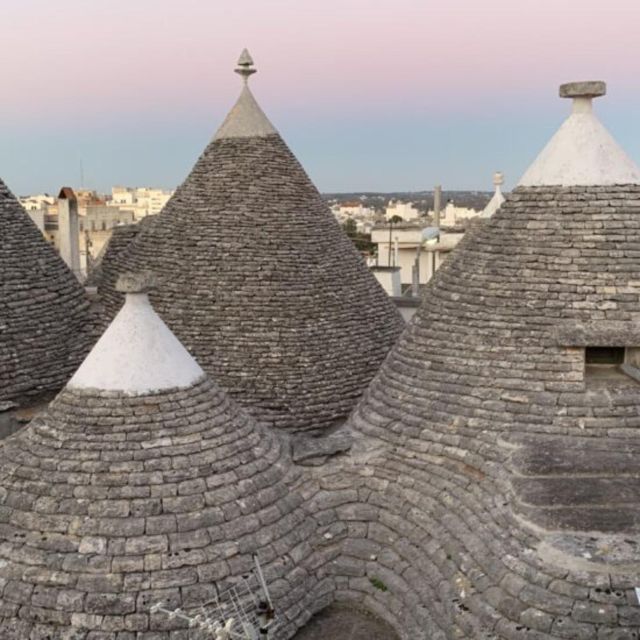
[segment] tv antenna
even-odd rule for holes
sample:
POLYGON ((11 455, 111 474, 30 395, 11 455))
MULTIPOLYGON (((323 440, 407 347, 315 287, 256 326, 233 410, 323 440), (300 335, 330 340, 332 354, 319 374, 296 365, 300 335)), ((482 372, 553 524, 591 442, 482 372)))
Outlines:
POLYGON ((179 608, 172 610, 165 609, 160 602, 151 607, 151 613, 164 613, 171 619, 181 619, 188 623, 189 628, 199 629, 210 634, 211 640, 268 640, 275 623, 275 611, 257 555, 253 554, 254 566, 250 574, 244 575, 235 583, 220 592, 215 584, 216 594, 214 600, 202 606, 197 614, 185 612, 179 608))

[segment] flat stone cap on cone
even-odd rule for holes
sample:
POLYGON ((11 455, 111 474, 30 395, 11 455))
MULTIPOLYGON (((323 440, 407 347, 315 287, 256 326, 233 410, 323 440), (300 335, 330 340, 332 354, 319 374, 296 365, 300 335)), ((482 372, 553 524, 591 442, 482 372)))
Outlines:
POLYGON ((399 313, 372 275, 300 165, 259 106, 246 82, 256 72, 251 57, 244 51, 236 69, 244 82, 240 97, 186 179, 154 222, 138 233, 128 247, 115 255, 112 264, 101 264, 105 276, 98 288, 110 316, 122 305, 122 295, 114 289, 118 272, 147 269, 156 273, 157 285, 149 295, 158 313, 207 373, 261 421, 290 430, 323 430, 346 418, 403 327, 399 313))
POLYGON ((54 249, 46 240, 7 186, 0 179, 0 403, 7 401, 28 402, 42 395, 59 391, 87 352, 92 340, 92 319, 89 313, 89 305, 81 285, 54 249))
POLYGON ((140 272, 132 272, 120 274, 116 283, 116 290, 122 293, 143 294, 147 294, 153 289, 156 284, 156 279, 153 273, 149 271, 142 271, 140 272))
POLYGON ((559 96, 562 98, 575 98, 579 97, 596 98, 606 95, 606 83, 601 81, 586 81, 582 82, 573 82, 560 85, 559 92, 559 96))

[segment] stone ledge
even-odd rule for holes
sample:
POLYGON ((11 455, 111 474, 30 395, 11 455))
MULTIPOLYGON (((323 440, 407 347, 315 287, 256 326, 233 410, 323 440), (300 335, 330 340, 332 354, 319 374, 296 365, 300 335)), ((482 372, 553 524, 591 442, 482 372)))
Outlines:
POLYGON ((611 321, 602 321, 590 323, 569 322, 558 325, 554 330, 555 341, 558 346, 569 347, 604 346, 611 347, 635 347, 640 346, 640 324, 633 322, 611 321))
POLYGON ((319 437, 299 436, 292 439, 291 445, 293 462, 303 465, 318 465, 324 463, 328 457, 350 450, 353 443, 353 436, 349 433, 337 433, 331 435, 319 437))

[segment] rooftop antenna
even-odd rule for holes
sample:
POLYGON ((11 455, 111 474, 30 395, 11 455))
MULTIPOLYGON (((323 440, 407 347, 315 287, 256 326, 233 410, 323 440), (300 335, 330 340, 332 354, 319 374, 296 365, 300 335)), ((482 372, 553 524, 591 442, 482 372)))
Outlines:
POLYGON ((166 609, 160 601, 151 607, 151 613, 161 613, 167 615, 170 620, 177 618, 186 621, 191 629, 197 628, 208 633, 211 640, 268 640, 270 632, 274 629, 275 611, 257 555, 253 554, 254 567, 250 574, 244 576, 220 592, 215 584, 216 595, 214 600, 201 607, 200 612, 194 615, 178 608, 173 610, 166 609))

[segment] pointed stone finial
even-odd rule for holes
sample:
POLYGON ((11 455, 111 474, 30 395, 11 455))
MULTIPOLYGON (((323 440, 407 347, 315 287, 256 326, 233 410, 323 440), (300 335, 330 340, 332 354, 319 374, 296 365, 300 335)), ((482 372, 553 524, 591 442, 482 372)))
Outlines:
POLYGON ((242 52, 238 60, 237 65, 235 72, 242 76, 245 84, 249 83, 248 82, 248 78, 253 74, 258 71, 254 68, 253 69, 254 64, 253 60, 246 47, 242 52))

